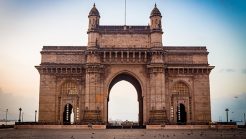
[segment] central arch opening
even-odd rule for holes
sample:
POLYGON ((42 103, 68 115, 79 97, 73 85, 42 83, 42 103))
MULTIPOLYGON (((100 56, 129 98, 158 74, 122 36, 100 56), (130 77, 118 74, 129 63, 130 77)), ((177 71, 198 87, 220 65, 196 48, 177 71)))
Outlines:
POLYGON ((126 81, 122 80, 123 81, 120 81, 113 86, 110 92, 109 101, 108 103, 109 123, 118 124, 119 124, 122 122, 127 121, 136 123, 137 122, 138 124, 138 111, 139 113, 138 103, 137 92, 134 86, 130 83, 126 81))
POLYGON ((143 124, 143 106, 142 91, 141 86, 139 82, 136 78, 129 74, 125 73, 116 76, 111 82, 109 86, 108 99, 108 125, 120 125, 118 124, 127 125, 135 125, 142 126, 143 124), (115 121, 120 121, 116 124, 115 121))

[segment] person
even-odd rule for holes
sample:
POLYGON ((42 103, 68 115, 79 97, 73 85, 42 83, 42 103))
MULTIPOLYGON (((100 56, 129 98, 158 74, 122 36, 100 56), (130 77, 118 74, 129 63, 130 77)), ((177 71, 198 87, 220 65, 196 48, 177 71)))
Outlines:
POLYGON ((92 124, 90 123, 88 123, 88 127, 89 129, 93 129, 92 126, 92 124))

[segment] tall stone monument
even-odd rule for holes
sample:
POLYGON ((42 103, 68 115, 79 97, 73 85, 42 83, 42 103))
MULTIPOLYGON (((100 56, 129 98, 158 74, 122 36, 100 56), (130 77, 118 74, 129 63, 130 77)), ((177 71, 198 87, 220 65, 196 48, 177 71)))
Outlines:
POLYGON ((41 52, 42 57, 41 64, 36 67, 40 74, 39 114, 39 122, 66 124, 71 124, 71 122, 78 124, 108 124, 108 106, 110 91, 113 86, 121 80, 125 80, 131 83, 136 89, 138 94, 139 112, 139 116, 138 121, 140 125, 153 124, 181 124, 204 123, 211 121, 210 95, 209 74, 214 67, 208 64, 208 52, 205 46, 193 47, 163 46, 162 37, 163 39, 162 20, 162 16, 156 4, 150 15, 150 25, 142 26, 131 26, 125 25, 121 26, 115 25, 100 25, 100 15, 95 5, 94 5, 89 13, 88 38, 88 46, 44 46, 41 52), (73 118, 71 121, 71 114, 73 114, 73 118))

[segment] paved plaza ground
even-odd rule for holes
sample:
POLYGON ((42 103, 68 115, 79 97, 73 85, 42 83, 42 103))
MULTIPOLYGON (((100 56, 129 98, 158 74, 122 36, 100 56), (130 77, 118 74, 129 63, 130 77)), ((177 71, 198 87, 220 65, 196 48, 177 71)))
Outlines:
POLYGON ((157 130, 135 129, 118 129, 96 130, 76 130, 68 129, 70 130, 60 129, 0 129, 0 139, 16 139, 14 138, 21 139, 187 139, 185 138, 194 139, 246 139, 246 129, 224 130, 168 130, 157 130))

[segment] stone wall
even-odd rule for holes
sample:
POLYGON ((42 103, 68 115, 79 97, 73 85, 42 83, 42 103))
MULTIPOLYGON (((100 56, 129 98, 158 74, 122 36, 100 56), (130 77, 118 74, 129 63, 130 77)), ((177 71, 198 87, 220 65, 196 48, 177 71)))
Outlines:
POLYGON ((143 34, 109 34, 102 34, 99 40, 100 47, 103 48, 137 48, 145 48, 149 47, 150 43, 150 39, 149 35, 143 34))
POLYGON ((51 53, 47 54, 42 54, 42 57, 41 62, 44 63, 52 63, 67 64, 79 64, 84 63, 86 62, 86 58, 85 55, 77 54, 78 55, 74 54, 62 54, 51 53))
POLYGON ((40 78, 40 86, 39 103, 39 121, 52 122, 56 121, 56 98, 57 96, 55 92, 56 92, 56 80, 55 76, 47 75, 41 75, 40 78))
MULTIPOLYGON (((109 85, 115 76, 125 73, 137 79, 141 85, 143 101, 141 112, 142 119, 144 124, 148 122, 151 117, 150 114, 160 117, 166 116, 170 121, 171 103, 170 89, 176 82, 181 81, 188 85, 190 96, 185 96, 182 101, 186 108, 187 116, 187 123, 194 122, 207 122, 211 120, 210 100, 209 75, 212 68, 208 65, 207 56, 207 52, 205 47, 165 47, 157 49, 141 48, 132 49, 128 48, 114 48, 108 45, 107 48, 97 48, 95 53, 90 50, 87 52, 74 47, 74 51, 70 48, 46 48, 41 52, 42 56, 41 66, 36 66, 40 73, 40 98, 39 121, 62 123, 64 106, 67 103, 71 103, 75 108, 79 107, 79 121, 83 121, 87 111, 88 115, 98 116, 97 112, 100 111, 99 117, 106 123, 108 119, 108 97, 109 85), (80 90, 78 97, 63 96, 59 96, 59 87, 67 80, 73 80, 77 83, 80 90)), ((181 101, 177 97, 173 99, 176 103, 172 104, 175 110, 174 118, 171 122, 177 121, 176 111, 177 103, 181 101)), ((118 41, 124 41, 120 39, 118 41)))
POLYGON ((209 79, 209 75, 198 75, 194 76, 194 95, 193 93, 194 99, 193 98, 194 102, 194 120, 197 121, 206 122, 211 121, 211 113, 210 98, 210 94, 209 79))

